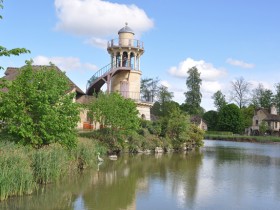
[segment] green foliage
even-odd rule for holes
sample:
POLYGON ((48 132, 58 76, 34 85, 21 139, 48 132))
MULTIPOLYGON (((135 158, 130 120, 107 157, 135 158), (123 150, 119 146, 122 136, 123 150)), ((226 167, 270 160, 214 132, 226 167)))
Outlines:
POLYGON ((68 155, 66 150, 59 145, 58 144, 54 144, 37 150, 33 153, 32 158, 32 165, 34 176, 34 178, 36 182, 41 184, 45 184, 53 182, 58 181, 59 178, 66 173, 69 166, 68 163, 68 155))
POLYGON ((181 145, 189 140, 188 132, 189 130, 190 123, 189 118, 190 117, 183 113, 178 109, 176 110, 174 110, 169 119, 167 125, 166 131, 166 135, 171 141, 174 147, 175 148, 177 149, 182 146, 181 145))
POLYGON ((184 111, 191 115, 201 114, 200 104, 201 102, 202 95, 200 91, 200 87, 202 83, 202 81, 200 77, 200 73, 199 73, 197 68, 195 67, 193 67, 188 70, 188 76, 186 82, 186 86, 187 84, 188 91, 184 93, 186 98, 185 101, 185 103, 183 107, 184 111))
POLYGON ((244 127, 244 123, 242 115, 240 109, 234 104, 229 104, 225 106, 220 110, 219 115, 218 127, 220 131, 230 131, 234 133, 240 133, 243 131, 244 127))
POLYGON ((4 142, 3 139, 0 143, 0 201, 4 200, 11 196, 29 194, 34 190, 35 184, 32 173, 32 170, 30 166, 31 162, 24 148, 18 147, 12 143, 8 142, 4 142))
POLYGON ((166 101, 167 102, 171 101, 174 95, 172 92, 169 92, 167 87, 162 85, 158 88, 158 92, 157 95, 159 103, 163 105, 166 101))
POLYGON ((254 115, 255 107, 252 105, 250 105, 250 106, 242 108, 241 111, 244 121, 244 127, 247 128, 251 126, 252 126, 252 119, 254 115))
POLYGON ((157 98, 159 99, 153 105, 151 109, 151 114, 157 117, 166 117, 170 116, 170 115, 175 108, 176 110, 179 106, 180 105, 176 102, 172 101, 173 95, 173 93, 168 91, 168 88, 162 85, 158 89, 157 98))
POLYGON ((269 109, 271 105, 273 102, 273 94, 271 90, 267 89, 266 90, 260 82, 258 86, 258 87, 253 90, 252 93, 252 104, 256 107, 260 107, 264 108, 269 109))
POLYGON ((189 137, 190 139, 196 147, 200 147, 203 146, 204 142, 203 143, 204 135, 204 131, 194 124, 191 124, 189 128, 189 137))
POLYGON ((154 135, 159 136, 161 133, 162 127, 160 122, 158 121, 154 121, 156 122, 152 122, 148 127, 149 132, 154 135))
POLYGON ((225 96, 220 90, 216 92, 215 92, 213 96, 212 97, 213 101, 214 99, 214 104, 217 109, 218 112, 223 106, 225 106, 227 103, 225 97, 225 96))
POLYGON ((262 121, 259 126, 259 129, 260 135, 264 135, 265 133, 269 128, 268 123, 264 121, 262 121))
POLYGON ((207 124, 207 128, 209 131, 213 131, 217 130, 218 126, 218 112, 211 110, 209 111, 205 113, 204 112, 203 118, 206 122, 207 124))
POLYGON ((276 92, 274 96, 274 102, 277 108, 277 112, 280 113, 280 83, 276 83, 278 84, 275 84, 275 90, 276 88, 275 92, 276 92))
POLYGON ((94 122, 98 122, 103 127, 110 128, 111 131, 121 131, 125 133, 128 132, 138 131, 140 124, 140 120, 138 116, 138 111, 135 102, 130 99, 126 99, 117 93, 105 94, 99 93, 97 100, 89 104, 88 108, 89 110, 89 115, 94 122))
POLYGON ((158 92, 158 82, 159 82, 158 78, 152 79, 154 78, 146 78, 141 80, 140 90, 141 98, 146 101, 154 101, 155 98, 158 92))
POLYGON ((70 148, 76 145, 76 133, 75 129, 79 118, 79 112, 78 105, 73 102, 74 93, 65 94, 69 88, 69 82, 64 74, 55 70, 53 66, 49 68, 42 68, 38 70, 33 69, 30 62, 20 70, 18 77, 10 84, 6 84, 9 92, 2 94, 2 99, 0 102, 0 118, 5 124, 5 129, 11 134, 18 137, 23 144, 29 144, 37 148, 52 143, 57 142, 70 148))
POLYGON ((38 183, 44 184, 57 181, 63 176, 73 172, 78 171, 89 166, 94 166, 97 161, 97 152, 104 154, 104 147, 90 139, 80 139, 78 142, 77 147, 70 150, 67 149, 58 144, 54 144, 37 149, 31 147, 23 146, 19 144, 17 145, 9 141, 4 141, 1 137, 0 144, 0 201, 4 200, 11 196, 29 194, 33 192, 36 188, 38 183))
POLYGON ((222 131, 207 131, 206 130, 205 135, 225 135, 230 136, 234 134, 232 132, 222 131))
POLYGON ((26 53, 30 53, 30 51, 24 48, 17 48, 11 49, 9 50, 2 46, 0 46, 0 56, 9 56, 13 55, 18 56, 21 54, 26 53))

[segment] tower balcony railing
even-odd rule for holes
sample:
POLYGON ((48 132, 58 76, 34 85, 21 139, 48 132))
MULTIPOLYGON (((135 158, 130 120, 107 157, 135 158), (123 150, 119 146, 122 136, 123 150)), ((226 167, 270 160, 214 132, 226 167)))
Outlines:
POLYGON ((144 43, 142 41, 134 39, 123 38, 121 39, 113 39, 110 41, 108 41, 108 48, 113 47, 132 47, 137 48, 144 49, 144 43))

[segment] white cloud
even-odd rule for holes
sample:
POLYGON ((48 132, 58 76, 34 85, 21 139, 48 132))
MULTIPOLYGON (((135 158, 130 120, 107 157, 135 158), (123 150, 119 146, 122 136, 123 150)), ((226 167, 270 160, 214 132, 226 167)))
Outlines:
POLYGON ((249 80, 251 81, 247 81, 249 82, 251 86, 249 87, 252 89, 258 88, 259 84, 262 84, 265 89, 269 89, 272 90, 274 89, 274 85, 273 83, 269 83, 265 81, 253 80, 249 80))
POLYGON ((187 58, 187 59, 179 63, 178 67, 171 67, 168 72, 172 75, 178 77, 186 78, 187 76, 187 71, 191 68, 195 66, 201 74, 201 79, 207 81, 213 81, 226 75, 227 74, 225 70, 223 69, 218 69, 214 67, 211 63, 207 63, 203 60, 196 61, 191 58, 187 58))
POLYGON ((87 44, 89 44, 93 46, 99 47, 105 49, 107 48, 107 41, 109 40, 98 38, 92 37, 88 39, 84 42, 87 44))
POLYGON ((101 40, 104 47, 102 38, 114 35, 128 22, 128 26, 132 28, 137 36, 139 36, 145 31, 151 29, 154 25, 153 20, 148 17, 144 10, 140 9, 135 5, 129 5, 114 3, 108 1, 94 0, 55 0, 55 5, 58 21, 56 25, 56 29, 68 32, 77 35, 82 35, 86 36, 91 37, 87 42, 93 44, 98 44, 99 47, 101 40))
POLYGON ((85 63, 81 63, 80 59, 76 57, 48 57, 40 55, 33 58, 34 64, 35 65, 49 65, 50 62, 59 67, 62 71, 79 70, 90 70, 94 71, 98 70, 97 66, 93 65, 95 64, 85 63))
POLYGON ((220 82, 216 81, 204 81, 202 82, 201 91, 206 94, 210 94, 212 96, 216 91, 217 93, 217 91, 222 89, 222 84, 220 82))
POLYGON ((227 63, 234 66, 238 66, 239 67, 248 69, 249 68, 253 68, 256 66, 253 64, 244 62, 244 61, 234 59, 230 58, 229 57, 226 61, 227 63))
POLYGON ((160 84, 161 85, 162 85, 168 88, 171 88, 171 84, 167 81, 165 80, 163 80, 159 82, 160 84))

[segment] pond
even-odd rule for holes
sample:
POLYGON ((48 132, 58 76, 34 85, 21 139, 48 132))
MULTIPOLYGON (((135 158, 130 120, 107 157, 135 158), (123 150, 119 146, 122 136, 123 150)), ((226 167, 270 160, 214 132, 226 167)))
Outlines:
POLYGON ((24 209, 29 210, 33 209, 82 210, 147 210, 151 209, 170 210, 193 209, 279 209, 280 203, 280 144, 263 144, 205 140, 205 145, 198 150, 187 153, 160 154, 122 155, 115 161, 107 159, 94 170, 87 170, 83 173, 64 178, 60 183, 49 185, 39 189, 37 193, 29 196, 15 197, 0 203, 0 209, 24 209))

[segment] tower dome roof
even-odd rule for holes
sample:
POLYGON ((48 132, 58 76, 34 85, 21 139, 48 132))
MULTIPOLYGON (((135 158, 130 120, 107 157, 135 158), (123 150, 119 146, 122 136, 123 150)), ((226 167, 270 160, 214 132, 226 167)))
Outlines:
POLYGON ((125 23, 125 26, 118 31, 118 34, 123 33, 132 33, 134 36, 134 34, 133 30, 129 27, 128 28, 128 23, 125 23))

